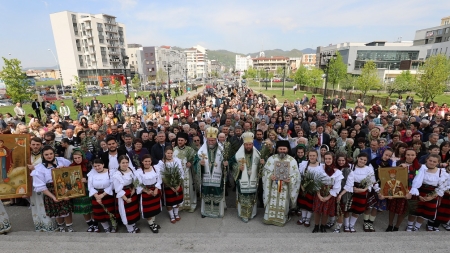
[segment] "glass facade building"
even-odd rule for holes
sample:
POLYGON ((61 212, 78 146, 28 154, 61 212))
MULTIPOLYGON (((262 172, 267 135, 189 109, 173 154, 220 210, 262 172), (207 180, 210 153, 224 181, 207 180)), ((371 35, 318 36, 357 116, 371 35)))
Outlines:
POLYGON ((357 50, 357 56, 355 62, 354 69, 357 70, 363 67, 367 61, 371 61, 375 62, 378 68, 386 68, 397 69, 400 65, 401 61, 409 60, 414 61, 418 60, 419 56, 419 50, 386 50, 357 50))

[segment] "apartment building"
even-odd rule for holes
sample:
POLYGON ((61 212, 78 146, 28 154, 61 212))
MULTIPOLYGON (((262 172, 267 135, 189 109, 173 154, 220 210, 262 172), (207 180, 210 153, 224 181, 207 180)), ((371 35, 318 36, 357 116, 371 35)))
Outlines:
POLYGON ((316 54, 303 54, 301 58, 301 65, 302 65, 310 69, 310 68, 315 67, 316 63, 316 54))
POLYGON ((124 67, 122 61, 124 55, 126 55, 126 29, 124 24, 118 23, 115 16, 106 14, 98 14, 80 13, 68 11, 64 11, 50 14, 50 18, 54 37, 57 55, 61 70, 62 79, 65 86, 70 86, 74 81, 74 75, 89 85, 108 85, 115 73, 123 73, 124 67))
POLYGON ((426 59, 432 55, 441 54, 447 55, 445 56, 450 57, 450 17, 446 17, 441 19, 441 25, 439 26, 417 30, 415 33, 414 40, 413 42, 415 46, 422 46, 426 47, 426 59))
POLYGON ((253 61, 251 57, 252 56, 248 56, 236 55, 235 60, 235 70, 239 71, 243 71, 247 70, 251 67, 253 67, 253 61))
POLYGON ((141 74, 142 80, 145 80, 145 82, 149 82, 153 81, 157 79, 158 71, 160 74, 162 70, 164 74, 164 81, 168 80, 168 70, 170 73, 170 82, 177 82, 185 79, 187 64, 186 53, 182 51, 173 48, 169 46, 152 46, 150 47, 142 47, 136 52, 137 58, 136 57, 137 65, 136 70, 141 74))
POLYGON ((186 55, 188 73, 187 74, 188 78, 195 78, 206 77, 210 71, 208 67, 207 53, 207 49, 199 45, 194 46, 194 47, 184 50, 184 52, 186 55))

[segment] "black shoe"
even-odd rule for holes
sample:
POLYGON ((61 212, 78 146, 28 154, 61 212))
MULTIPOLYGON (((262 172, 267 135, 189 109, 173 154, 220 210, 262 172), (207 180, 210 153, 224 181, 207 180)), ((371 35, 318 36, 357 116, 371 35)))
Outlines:
POLYGON ((203 215, 200 217, 204 218, 207 217, 203 215))
POLYGON ((394 226, 392 230, 394 232, 399 231, 399 228, 394 226))
POLYGON ((156 224, 151 224, 153 225, 149 225, 150 230, 154 233, 158 233, 159 232, 156 224))
POLYGON ((313 229, 312 233, 316 233, 320 232, 320 230, 319 225, 315 225, 314 229, 313 229))
POLYGON ((386 228, 385 232, 392 232, 393 230, 393 226, 389 225, 387 229, 386 228))
POLYGON ((321 225, 320 228, 320 232, 322 233, 326 233, 327 231, 326 232, 326 227, 323 225, 321 225))
POLYGON ((160 229, 161 229, 161 226, 158 224, 154 223, 157 228, 160 229))

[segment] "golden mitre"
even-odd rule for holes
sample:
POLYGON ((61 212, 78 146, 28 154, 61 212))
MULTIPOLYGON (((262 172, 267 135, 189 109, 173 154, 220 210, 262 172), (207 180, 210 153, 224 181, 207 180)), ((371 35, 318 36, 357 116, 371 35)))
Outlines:
POLYGON ((254 138, 254 134, 251 132, 245 132, 242 134, 243 142, 244 143, 253 143, 254 138))
POLYGON ((206 130, 206 138, 217 138, 218 134, 218 132, 219 132, 217 128, 212 127, 208 127, 206 130))

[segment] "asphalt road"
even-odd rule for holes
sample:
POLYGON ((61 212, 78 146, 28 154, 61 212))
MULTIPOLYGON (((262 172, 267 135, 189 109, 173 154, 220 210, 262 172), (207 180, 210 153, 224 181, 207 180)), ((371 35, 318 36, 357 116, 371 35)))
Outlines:
MULTIPOLYGON (((263 209, 259 209, 256 217, 248 223, 243 223, 237 216, 237 211, 235 207, 235 195, 231 191, 227 201, 228 208, 225 212, 225 217, 221 219, 201 218, 198 205, 196 212, 192 213, 180 212, 181 220, 175 224, 170 223, 168 214, 165 210, 155 218, 162 228, 159 234, 153 234, 149 229, 145 221, 141 219, 137 224, 141 229, 141 234, 128 234, 123 226, 117 234, 89 233, 84 232, 87 227, 81 215, 74 215, 74 225, 75 233, 36 233, 32 224, 31 211, 26 207, 6 206, 13 229, 8 235, 0 235, 0 244, 1 252, 46 252, 53 244, 52 251, 57 252, 81 252, 94 250, 99 252, 138 251, 148 250, 160 252, 279 252, 374 252, 389 248, 389 252, 442 252, 447 251, 450 244, 446 241, 449 234, 445 231, 437 232, 425 232, 423 225, 420 232, 411 233, 403 232, 388 233, 384 232, 387 225, 388 217, 387 212, 380 212, 375 222, 375 229, 380 232, 366 233, 362 231, 362 216, 358 221, 356 228, 358 232, 353 234, 346 233, 336 234, 330 232, 326 234, 311 234, 313 227, 307 227, 296 225, 296 216, 283 227, 262 224, 263 209)), ((406 227, 404 223, 401 230, 406 227)))

